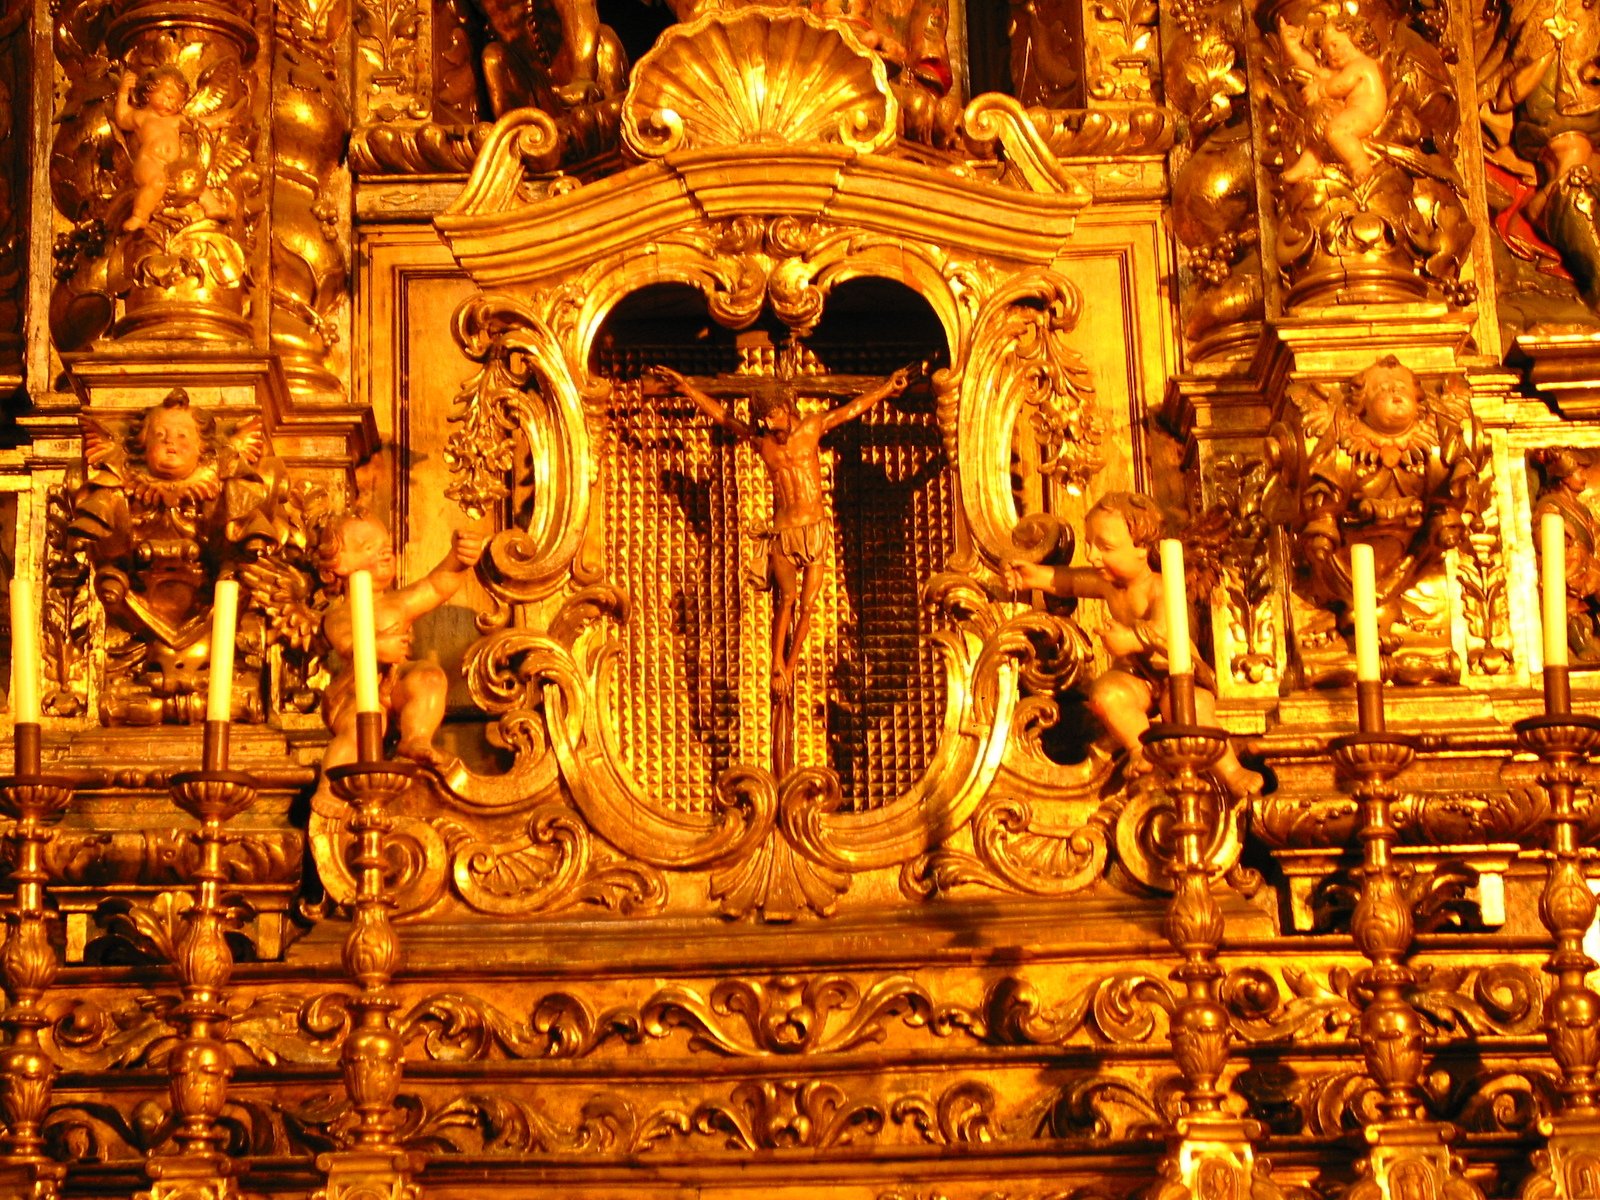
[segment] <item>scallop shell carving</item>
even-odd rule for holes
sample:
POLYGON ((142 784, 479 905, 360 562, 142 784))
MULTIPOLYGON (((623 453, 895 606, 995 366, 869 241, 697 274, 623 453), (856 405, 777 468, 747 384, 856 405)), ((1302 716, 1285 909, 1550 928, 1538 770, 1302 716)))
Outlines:
POLYGON ((677 149, 748 144, 837 143, 864 153, 883 148, 895 140, 899 108, 890 90, 882 61, 865 49, 848 29, 795 9, 752 7, 730 13, 714 12, 667 30, 638 64, 623 105, 622 130, 626 145, 641 158, 655 158, 677 149))

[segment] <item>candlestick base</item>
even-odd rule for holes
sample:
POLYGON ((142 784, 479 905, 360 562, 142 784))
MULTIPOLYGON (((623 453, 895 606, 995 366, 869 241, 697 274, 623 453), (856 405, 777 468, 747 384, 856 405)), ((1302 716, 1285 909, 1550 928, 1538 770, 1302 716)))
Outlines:
POLYGON ((359 805, 367 797, 393 798, 404 791, 419 774, 418 766, 407 761, 380 761, 361 761, 329 769, 327 776, 331 789, 336 797, 350 804, 359 805))
POLYGON ((1228 735, 1224 729, 1193 724, 1162 721, 1152 724, 1140 738, 1148 756, 1157 766, 1170 773, 1186 767, 1196 771, 1203 771, 1219 760, 1226 751, 1228 735))
POLYGON ((1514 723, 1513 728, 1522 747, 1544 758, 1587 756, 1600 748, 1600 718, 1572 713, 1551 712, 1522 719, 1514 723))
POLYGON ((177 773, 170 781, 170 791, 178 807, 201 822, 230 820, 251 805, 257 795, 254 777, 242 773, 222 770, 177 773))
POLYGON ((1168 1143, 1168 1153, 1161 1165, 1162 1181, 1147 1195, 1150 1200, 1197 1200, 1218 1196, 1250 1197, 1254 1200, 1276 1200, 1284 1194, 1270 1176, 1265 1163, 1256 1159, 1254 1143, 1265 1135, 1260 1122, 1226 1116, 1180 1117, 1176 1123, 1177 1137, 1168 1143))
POLYGON ((240 1194, 236 1180, 232 1176, 233 1163, 225 1154, 212 1154, 151 1158, 147 1163, 147 1171, 153 1183, 148 1190, 135 1193, 134 1200, 239 1200, 240 1194))
POLYGON ((1540 1121, 1539 1129, 1546 1139, 1546 1145, 1532 1154, 1533 1172, 1524 1180, 1519 1200, 1584 1200, 1595 1195, 1594 1181, 1600 1178, 1600 1115, 1577 1117, 1564 1115, 1540 1121))
POLYGON ((317 1167, 325 1176, 325 1185, 313 1193, 311 1200, 419 1200, 422 1189, 411 1180, 420 1165, 416 1156, 405 1152, 378 1152, 352 1150, 326 1153, 317 1157, 317 1167))
POLYGON ((11 1162, 0 1165, 0 1200, 53 1200, 60 1195, 67 1169, 65 1165, 51 1160, 11 1162))
POLYGON ((1482 1200, 1482 1192, 1464 1174, 1461 1159, 1450 1151, 1449 1142, 1456 1131, 1450 1125, 1419 1120, 1372 1123, 1363 1130, 1371 1150, 1359 1166, 1362 1176, 1344 1192, 1342 1200, 1409 1200, 1418 1195, 1428 1195, 1444 1200, 1482 1200))

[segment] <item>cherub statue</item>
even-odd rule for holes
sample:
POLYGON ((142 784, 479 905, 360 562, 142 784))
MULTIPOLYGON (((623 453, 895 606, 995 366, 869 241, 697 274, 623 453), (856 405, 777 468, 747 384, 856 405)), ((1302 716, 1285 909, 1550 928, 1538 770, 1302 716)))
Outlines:
POLYGON ((130 213, 121 226, 129 233, 145 227, 170 198, 183 203, 198 202, 206 216, 216 218, 231 216, 236 204, 231 196, 219 188, 223 180, 250 158, 247 148, 218 136, 228 114, 223 109, 227 91, 214 83, 194 92, 182 70, 172 64, 159 64, 138 72, 123 73, 116 97, 114 119, 117 127, 129 135, 135 189, 130 213))
POLYGON ((1569 647, 1576 657, 1590 662, 1600 658, 1600 524, 1585 497, 1591 495, 1600 480, 1600 451, 1550 448, 1532 452, 1529 457, 1539 473, 1542 482, 1533 513, 1534 546, 1543 549, 1537 534, 1544 512, 1558 512, 1565 525, 1565 562, 1567 589, 1567 626, 1569 647))
POLYGON ((1348 547, 1356 541, 1373 546, 1378 580, 1380 630, 1395 679, 1405 682, 1450 681, 1460 670, 1450 646, 1443 554, 1466 540, 1471 486, 1478 469, 1472 450, 1470 409, 1448 386, 1429 399, 1414 373, 1391 354, 1359 373, 1333 398, 1310 386, 1298 394, 1300 429, 1275 435, 1283 482, 1292 490, 1291 511, 1283 514, 1294 528, 1298 596, 1308 604, 1295 617, 1310 681, 1335 684, 1349 680, 1347 633, 1351 591, 1348 547))
POLYGON ((123 74, 116 100, 115 119, 119 128, 133 135, 133 174, 136 187, 131 215, 122 223, 125 231, 133 231, 145 226, 160 206, 168 188, 167 167, 182 154, 183 109, 190 96, 189 82, 176 66, 156 66, 139 75, 130 71, 123 74))
POLYGON ((820 564, 833 540, 824 500, 820 444, 822 435, 861 416, 881 400, 901 394, 912 380, 910 369, 898 370, 882 384, 833 409, 801 416, 796 397, 805 390, 799 380, 781 380, 778 387, 752 396, 751 425, 733 416, 724 404, 692 385, 682 374, 661 365, 650 370, 736 438, 752 440, 773 485, 773 510, 770 528, 762 534, 766 554, 759 573, 774 589, 771 684, 774 697, 787 698, 823 576, 820 564))
POLYGON ((352 572, 365 569, 372 575, 380 682, 380 700, 399 728, 398 753, 424 763, 443 761, 432 741, 445 716, 448 680, 438 663, 411 659, 412 629, 418 618, 444 605, 462 587, 480 559, 486 541, 482 536, 458 531, 453 536, 451 549, 423 579, 397 588, 394 546, 384 525, 363 509, 357 508, 327 520, 314 553, 322 580, 339 592, 323 619, 323 636, 344 661, 324 696, 324 718, 333 736, 322 759, 324 770, 357 760, 355 683, 350 661, 354 629, 344 587, 352 572))
POLYGON ((249 418, 223 440, 213 414, 193 406, 181 387, 147 410, 126 443, 92 416, 81 416, 89 478, 75 497, 66 539, 86 552, 94 571, 95 586, 113 627, 137 647, 139 683, 128 679, 108 688, 104 714, 108 722, 143 724, 197 719, 198 690, 208 657, 209 587, 239 561, 286 536, 276 506, 278 463, 266 457, 266 441, 259 418, 249 418))
MULTIPOLYGON (((1004 564, 1004 579, 1012 589, 1038 589, 1055 596, 1101 599, 1111 617, 1101 634, 1106 649, 1115 657, 1114 665, 1090 684, 1088 705, 1128 755, 1126 773, 1133 777, 1149 771, 1141 739, 1158 707, 1168 718, 1166 689, 1167 639, 1162 580, 1155 557, 1166 523, 1154 499, 1141 493, 1112 492, 1100 497, 1085 519, 1085 568, 1010 561, 1004 564)), ((1214 769, 1218 778, 1236 800, 1261 792, 1262 776, 1244 767, 1230 745, 1214 769)), ((1208 668, 1197 659, 1196 707, 1201 723, 1211 723, 1215 714, 1214 681, 1208 668)))
MULTIPOLYGON (((1321 59, 1306 48, 1306 30, 1280 19, 1278 27, 1284 54, 1302 82, 1303 99, 1308 107, 1308 127, 1348 169, 1353 180, 1361 182, 1371 174, 1375 160, 1365 141, 1377 132, 1387 114, 1390 97, 1382 66, 1372 54, 1377 48, 1371 28, 1358 16, 1340 13, 1321 25, 1317 35, 1321 59)), ((1308 143, 1295 163, 1283 172, 1282 179, 1290 183, 1314 178, 1325 166, 1316 149, 1308 143)))

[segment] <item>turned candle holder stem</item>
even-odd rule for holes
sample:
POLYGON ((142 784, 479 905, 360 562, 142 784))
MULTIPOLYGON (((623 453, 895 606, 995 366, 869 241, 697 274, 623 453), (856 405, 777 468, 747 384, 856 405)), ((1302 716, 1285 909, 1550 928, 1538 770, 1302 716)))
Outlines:
POLYGON ((181 1033, 169 1063, 169 1088, 179 1123, 174 1133, 179 1159, 213 1161, 222 1155, 223 1139, 217 1125, 233 1068, 225 1042, 227 1023, 226 991, 234 963, 226 935, 227 914, 221 891, 227 879, 222 855, 226 840, 225 824, 255 801, 256 789, 252 776, 225 769, 227 722, 207 722, 203 770, 175 775, 170 786, 175 804, 200 824, 191 835, 199 854, 194 876, 195 896, 175 958, 183 997, 172 1015, 181 1033))
POLYGON ((1148 756, 1170 778, 1175 810, 1169 871, 1175 886, 1165 919, 1165 934, 1182 961, 1171 976, 1182 988, 1172 1020, 1172 1051, 1184 1079, 1183 1113, 1189 1118, 1214 1119, 1225 1116, 1220 1081, 1227 1065, 1231 1039, 1229 1016, 1217 997, 1222 971, 1216 960, 1224 933, 1223 914, 1213 894, 1206 855, 1214 830, 1205 805, 1212 789, 1204 773, 1226 752, 1227 732, 1193 724, 1157 723, 1147 731, 1143 738, 1148 756))
POLYGON ((1519 743, 1540 757, 1539 781, 1549 796, 1549 868, 1540 902, 1541 920, 1555 942, 1544 969, 1554 982, 1544 1007, 1544 1033, 1561 1074, 1557 1087, 1561 1114, 1588 1119, 1600 1117, 1600 997, 1586 982, 1597 964, 1584 950, 1584 939, 1598 908, 1583 871, 1580 854, 1580 817, 1576 797, 1582 761, 1600 746, 1600 720, 1559 710, 1515 723, 1519 743))
POLYGON ((1381 1122, 1419 1121, 1423 1110, 1420 1086, 1424 1037, 1421 1020, 1407 994, 1416 977, 1405 961, 1416 932, 1411 902, 1392 854, 1397 835, 1391 811, 1397 795, 1393 782, 1415 759, 1414 740, 1401 735, 1368 731, 1334 740, 1332 747, 1335 766, 1356 796, 1362 813, 1362 884, 1352 921, 1352 937, 1370 965, 1357 976, 1355 993, 1361 1012, 1358 1031, 1368 1071, 1379 1089, 1378 1109, 1381 1122))
MULTIPOLYGON (((41 732, 38 724, 24 721, 15 727, 16 773, 0 780, 0 810, 15 823, 8 837, 13 853, 15 894, 4 916, 8 930, 1 962, 8 1003, 0 1018, 5 1047, 0 1053, 0 1108, 7 1132, 0 1144, 0 1164, 15 1166, 48 1163, 44 1150, 43 1121, 48 1114, 57 1067, 40 1035, 52 1022, 42 1003, 60 968, 49 937, 45 853, 75 790, 72 779, 44 774, 41 767, 41 732)), ((35 1196, 54 1194, 54 1186, 42 1178, 36 1182, 35 1196)))
POLYGON ((353 1024, 341 1051, 341 1070, 358 1122, 351 1142, 355 1150, 382 1153, 395 1152, 396 1108, 403 1048, 392 1024, 396 1000, 390 987, 403 959, 391 914, 395 902, 385 880, 385 840, 394 823, 388 807, 410 784, 415 771, 408 764, 363 761, 328 772, 334 794, 354 808, 349 825, 357 840, 351 862, 357 877, 351 927, 343 951, 343 965, 359 988, 349 1001, 353 1024))

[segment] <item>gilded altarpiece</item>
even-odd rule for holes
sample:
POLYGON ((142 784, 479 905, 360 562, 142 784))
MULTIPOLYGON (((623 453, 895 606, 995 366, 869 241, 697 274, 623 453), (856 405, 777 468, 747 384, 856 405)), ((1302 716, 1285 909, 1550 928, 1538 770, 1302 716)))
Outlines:
POLYGON ((0 304, 26 336, 1 340, 0 567, 39 592, 42 712, 11 704, 0 1062, 0 1195, 181 1197, 816 1196, 869 1200, 1596 1197, 1600 1124, 1592 779, 1600 609, 1593 151, 1594 15, 1567 5, 1075 2, 625 0, 82 0, 1 11, 0 304), (351 574, 376 572, 387 656, 376 700, 352 721, 351 574), (1155 541, 1179 540, 1201 669, 1175 667, 1155 541), (1376 556, 1377 677, 1357 680, 1355 547, 1376 556), (1539 568, 1560 542, 1568 671, 1539 643, 1539 568))

